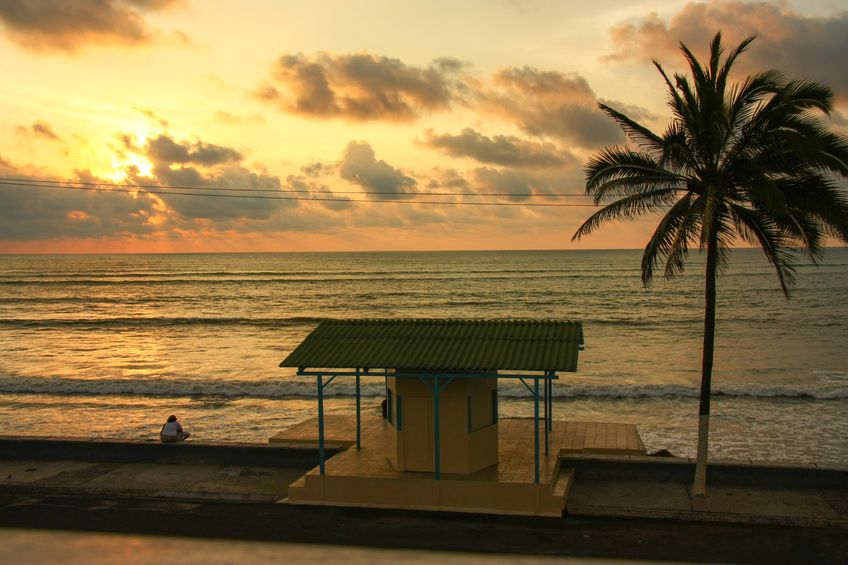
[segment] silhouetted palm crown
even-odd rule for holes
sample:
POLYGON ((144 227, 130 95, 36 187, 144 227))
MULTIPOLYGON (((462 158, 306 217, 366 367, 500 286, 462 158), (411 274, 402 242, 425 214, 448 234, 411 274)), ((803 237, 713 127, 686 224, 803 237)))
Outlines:
POLYGON ((591 159, 586 168, 587 190, 597 203, 617 199, 588 218, 573 237, 579 239, 606 221, 631 218, 655 210, 664 214, 643 254, 642 281, 649 284, 655 269, 663 260, 666 278, 682 272, 689 247, 715 248, 718 270, 725 266, 727 250, 738 238, 761 247, 776 269, 782 289, 787 295, 794 281, 793 250, 802 247, 815 262, 821 255, 827 235, 848 242, 848 201, 832 175, 848 176, 848 139, 829 131, 817 116, 831 112, 833 92, 822 84, 805 80, 788 80, 775 70, 751 75, 738 85, 728 85, 728 76, 733 63, 754 38, 748 37, 722 61, 721 33, 711 43, 708 65, 702 66, 686 46, 680 45, 690 67, 691 78, 676 73, 672 79, 655 60, 655 64, 666 83, 673 118, 663 135, 656 134, 625 115, 604 104, 600 108, 616 120, 639 150, 619 146, 607 147, 591 159))

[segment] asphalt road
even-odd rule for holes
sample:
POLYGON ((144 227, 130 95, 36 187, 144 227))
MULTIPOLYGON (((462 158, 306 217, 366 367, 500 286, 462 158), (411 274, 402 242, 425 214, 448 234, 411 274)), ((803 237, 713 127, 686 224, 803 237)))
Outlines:
POLYGON ((321 507, 299 507, 280 504, 239 504, 73 497, 29 497, 4 493, 0 498, 0 527, 111 532, 205 538, 274 541, 383 548, 535 555, 546 555, 706 562, 789 563, 848 563, 848 531, 835 529, 711 524, 648 520, 565 518, 535 518, 321 507))

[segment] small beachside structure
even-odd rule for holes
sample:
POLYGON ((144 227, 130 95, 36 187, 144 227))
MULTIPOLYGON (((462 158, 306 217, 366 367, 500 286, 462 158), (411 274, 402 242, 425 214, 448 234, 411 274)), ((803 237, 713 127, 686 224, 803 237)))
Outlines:
POLYGON ((588 424, 553 420, 552 384, 562 372, 575 372, 584 341, 582 324, 576 320, 367 319, 363 320, 323 320, 279 366, 296 368, 299 376, 314 379, 317 399, 317 417, 275 435, 270 442, 317 445, 320 464, 288 487, 289 503, 453 510, 498 513, 560 515, 571 476, 561 478, 558 460, 560 453, 575 453, 597 445, 630 448, 629 453, 645 453, 632 424, 588 424), (498 383, 506 378, 523 384, 529 392, 528 418, 498 418, 498 383), (356 416, 324 415, 324 390, 340 377, 355 380, 356 416), (361 379, 382 378, 386 397, 386 419, 361 414, 361 379), (324 457, 330 447, 337 453, 330 459, 324 457))
POLYGON ((498 408, 497 383, 500 378, 520 379, 534 397, 536 481, 539 474, 539 403, 544 402, 543 427, 546 452, 552 416, 550 385, 560 371, 577 371, 578 352, 584 347, 581 322, 538 320, 390 319, 325 320, 279 365, 298 368, 298 375, 315 377, 318 402, 319 446, 323 474, 324 453, 323 391, 336 377, 356 378, 357 448, 361 448, 360 379, 364 377, 384 377, 386 384, 387 421, 390 425, 386 456, 397 471, 433 472, 438 480, 442 473, 470 473, 498 463, 498 408))

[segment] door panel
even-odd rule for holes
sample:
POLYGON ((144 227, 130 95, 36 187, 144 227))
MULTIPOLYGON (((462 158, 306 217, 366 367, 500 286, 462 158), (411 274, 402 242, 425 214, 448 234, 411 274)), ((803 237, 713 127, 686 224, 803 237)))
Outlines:
POLYGON ((404 466, 406 471, 432 471, 432 403, 428 398, 418 397, 405 397, 403 399, 404 405, 403 409, 404 459, 404 466))

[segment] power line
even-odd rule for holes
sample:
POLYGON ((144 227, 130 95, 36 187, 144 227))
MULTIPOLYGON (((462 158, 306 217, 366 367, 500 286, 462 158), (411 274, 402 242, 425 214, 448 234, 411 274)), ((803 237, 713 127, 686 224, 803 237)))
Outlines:
MULTIPOLYGON (((392 195, 405 194, 428 197, 461 196, 540 197, 588 197, 586 193, 552 193, 542 194, 506 193, 454 192, 399 193, 388 191, 342 191, 295 189, 230 188, 226 187, 175 185, 131 184, 132 185, 117 183, 73 181, 58 181, 43 179, 17 178, 0 178, 3 183, 37 183, 51 186, 56 185, 70 188, 74 184, 73 188, 86 187, 102 187, 158 189, 199 190, 210 191, 268 193, 296 193, 341 195, 345 194, 362 195, 392 195)), ((33 186, 28 184, 22 184, 22 186, 33 186)))
MULTIPOLYGON (((0 186, 45 189, 51 189, 121 193, 136 193, 160 195, 170 195, 194 197, 251 199, 272 200, 359 203, 421 204, 459 206, 493 206, 550 207, 600 207, 594 204, 548 203, 518 202, 456 202, 417 200, 358 199, 290 196, 269 196, 250 194, 245 195, 198 192, 183 192, 168 190, 153 190, 146 188, 135 188, 127 185, 87 186, 71 186, 54 181, 56 184, 41 184, 15 181, 11 182, 0 179, 0 186)), ((393 195, 416 197, 417 193, 385 193, 393 195)), ((157 189, 168 189, 177 187, 165 186, 158 186, 157 189)), ((519 194, 512 195, 526 197, 533 195, 519 194)), ((509 196, 498 192, 497 196, 509 196)))

